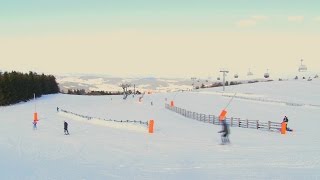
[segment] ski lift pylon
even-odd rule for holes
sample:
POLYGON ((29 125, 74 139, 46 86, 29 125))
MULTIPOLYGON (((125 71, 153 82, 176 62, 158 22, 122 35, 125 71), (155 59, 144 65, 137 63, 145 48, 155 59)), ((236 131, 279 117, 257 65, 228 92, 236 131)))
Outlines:
POLYGON ((252 76, 253 74, 250 70, 250 68, 247 74, 247 76, 252 76))

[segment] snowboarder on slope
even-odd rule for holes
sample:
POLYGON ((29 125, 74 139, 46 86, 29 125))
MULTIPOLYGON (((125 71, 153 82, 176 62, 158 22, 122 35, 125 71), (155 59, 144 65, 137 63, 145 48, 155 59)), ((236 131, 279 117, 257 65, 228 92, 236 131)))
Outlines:
POLYGON ((68 128, 68 124, 65 120, 64 123, 64 131, 65 135, 69 135, 68 128))
POLYGON ((217 133, 222 133, 221 138, 222 142, 221 144, 231 143, 230 142, 228 136, 230 132, 229 130, 228 123, 227 125, 226 120, 222 120, 222 130, 217 133))

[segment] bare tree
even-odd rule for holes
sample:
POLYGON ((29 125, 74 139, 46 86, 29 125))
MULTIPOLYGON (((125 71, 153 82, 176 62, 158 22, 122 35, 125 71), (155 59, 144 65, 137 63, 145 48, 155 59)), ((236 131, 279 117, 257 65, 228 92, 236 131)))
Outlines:
POLYGON ((129 93, 128 91, 128 87, 131 87, 131 84, 125 83, 121 83, 123 84, 119 84, 121 85, 119 86, 123 88, 123 92, 124 96, 123 99, 126 99, 129 93))

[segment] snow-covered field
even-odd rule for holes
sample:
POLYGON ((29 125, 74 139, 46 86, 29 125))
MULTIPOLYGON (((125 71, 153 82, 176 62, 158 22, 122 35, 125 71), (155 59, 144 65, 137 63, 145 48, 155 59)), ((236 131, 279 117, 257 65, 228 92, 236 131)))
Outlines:
POLYGON ((195 92, 166 93, 145 95, 142 103, 138 102, 138 95, 134 98, 130 96, 126 101, 120 96, 94 96, 56 95, 44 96, 36 100, 37 110, 40 119, 37 130, 32 130, 32 121, 35 101, 0 108, 0 118, 1 122, 0 133, 0 179, 7 179, 184 179, 320 179, 320 136, 318 130, 320 126, 320 94, 320 79, 315 79, 311 81, 279 81, 241 85, 226 87, 226 93, 221 93, 222 88, 205 89, 195 92), (174 100, 176 106, 203 113, 218 115, 234 93, 238 93, 228 108, 228 116, 247 118, 253 120, 281 122, 284 115, 289 117, 289 125, 294 131, 283 136, 279 133, 232 127, 230 137, 231 145, 220 145, 220 126, 194 121, 164 109, 165 98, 169 101, 174 100), (56 111, 56 106, 80 114, 108 119, 147 121, 151 119, 155 119, 155 134, 147 134, 147 127, 143 125, 120 125, 98 120, 88 120, 56 111), (69 123, 70 136, 64 136, 63 131, 63 120, 69 123), (281 102, 298 103, 304 105, 298 106, 281 102))

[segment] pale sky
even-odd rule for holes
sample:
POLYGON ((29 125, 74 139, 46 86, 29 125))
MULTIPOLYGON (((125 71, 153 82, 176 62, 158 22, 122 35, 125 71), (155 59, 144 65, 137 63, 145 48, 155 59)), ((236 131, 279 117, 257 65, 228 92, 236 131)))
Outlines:
POLYGON ((262 1, 258 0, 233 0, 228 1, 214 0, 163 0, 159 1, 147 0, 122 0, 116 1, 100 0, 57 0, 53 1, 45 0, 16 0, 6 1, 0 0, 0 70, 34 71, 57 74, 64 73, 86 73, 103 74, 117 76, 158 76, 169 77, 214 76, 219 74, 220 68, 226 68, 233 73, 246 74, 249 68, 256 74, 263 73, 268 69, 271 74, 287 73, 296 72, 302 58, 310 71, 320 72, 320 2, 315 0, 283 0, 279 2, 275 0, 262 1))

